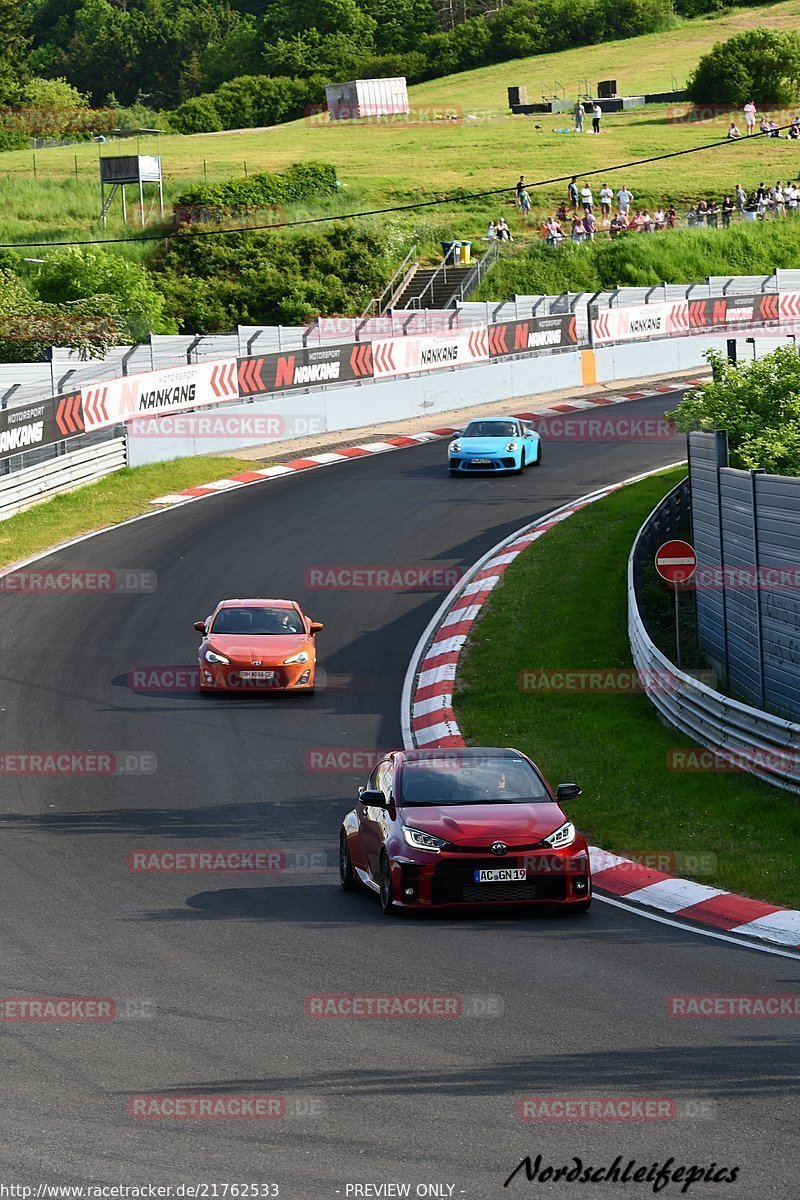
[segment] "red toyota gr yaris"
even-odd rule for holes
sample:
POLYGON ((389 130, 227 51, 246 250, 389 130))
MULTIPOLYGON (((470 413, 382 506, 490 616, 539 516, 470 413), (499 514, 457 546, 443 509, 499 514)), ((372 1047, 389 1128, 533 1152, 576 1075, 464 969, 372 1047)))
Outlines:
POLYGON ((510 748, 439 749, 391 752, 379 762, 342 825, 339 852, 340 883, 345 892, 363 886, 379 894, 384 913, 399 907, 427 908, 494 903, 556 906, 574 912, 588 909, 591 902, 591 878, 588 845, 559 805, 582 794, 574 783, 561 783, 554 793, 534 763, 522 753, 510 748))

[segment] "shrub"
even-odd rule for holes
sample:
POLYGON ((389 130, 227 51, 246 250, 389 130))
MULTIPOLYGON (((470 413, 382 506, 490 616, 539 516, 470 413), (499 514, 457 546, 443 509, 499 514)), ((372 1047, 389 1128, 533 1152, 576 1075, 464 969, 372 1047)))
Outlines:
POLYGON ((224 128, 213 94, 205 94, 197 97, 191 97, 183 102, 176 110, 170 114, 170 122, 173 128, 179 133, 186 134, 218 132, 224 128))
POLYGON ((703 57, 688 82, 688 89, 693 101, 701 103, 744 103, 751 99, 761 103, 790 104, 797 98, 800 81, 800 36, 793 32, 774 32, 761 27, 741 33, 715 46, 703 57))
POLYGON ((61 249, 48 257, 35 281, 39 299, 53 304, 86 300, 99 295, 110 297, 116 307, 122 337, 132 342, 139 342, 152 333, 175 333, 175 325, 171 318, 166 317, 164 297, 155 286, 149 273, 140 265, 120 256, 93 247, 61 249))
POLYGON ((240 324, 302 323, 312 316, 362 310, 370 298, 382 289, 386 274, 386 250, 382 234, 365 225, 335 223, 320 229, 274 232, 233 233, 213 238, 173 237, 165 250, 160 250, 154 265, 156 281, 185 331, 214 332, 240 324))
POLYGON ((793 346, 777 350, 752 363, 735 366, 714 351, 708 353, 714 374, 713 380, 688 393, 674 411, 669 415, 680 432, 727 430, 732 465, 749 470, 762 468, 773 473, 800 476, 800 358, 793 346))
POLYGON ((218 219, 226 214, 254 208, 271 207, 299 201, 305 201, 312 197, 334 194, 338 189, 335 169, 331 164, 311 162, 291 164, 283 173, 263 172, 218 183, 197 184, 181 194, 174 203, 177 220, 197 221, 197 214, 209 213, 209 220, 218 219))

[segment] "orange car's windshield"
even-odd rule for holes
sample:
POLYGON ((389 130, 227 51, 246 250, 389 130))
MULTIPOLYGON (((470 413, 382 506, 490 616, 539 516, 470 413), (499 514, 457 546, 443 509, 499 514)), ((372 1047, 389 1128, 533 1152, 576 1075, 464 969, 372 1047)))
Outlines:
POLYGON ((279 608, 247 607, 226 607, 218 612, 210 632, 219 635, 247 635, 251 636, 301 634, 306 633, 300 615, 296 610, 279 608))

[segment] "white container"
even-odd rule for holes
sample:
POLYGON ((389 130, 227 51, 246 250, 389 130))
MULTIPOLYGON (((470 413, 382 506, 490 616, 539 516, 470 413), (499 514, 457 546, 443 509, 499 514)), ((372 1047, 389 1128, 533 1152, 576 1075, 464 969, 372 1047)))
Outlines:
POLYGON ((406 77, 360 80, 326 86, 326 98, 330 120, 366 119, 394 115, 407 115, 409 110, 406 77))

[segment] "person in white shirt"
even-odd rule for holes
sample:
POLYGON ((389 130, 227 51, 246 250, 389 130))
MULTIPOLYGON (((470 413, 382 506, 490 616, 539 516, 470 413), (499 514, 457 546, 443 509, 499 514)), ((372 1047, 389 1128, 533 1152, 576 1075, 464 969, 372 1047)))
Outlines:
POLYGON ((592 111, 592 132, 595 134, 600 134, 600 122, 602 115, 602 109, 599 104, 595 102, 592 111))
POLYGON ((727 140, 736 140, 741 138, 740 132, 735 122, 731 122, 729 128, 727 135, 727 140))
POLYGON ((620 212, 627 215, 628 212, 633 199, 633 195, 624 185, 617 191, 617 199, 620 212))
POLYGON ((585 184, 581 189, 580 196, 582 205, 584 212, 592 210, 593 204, 593 198, 591 189, 589 185, 585 184))
POLYGON ((613 192, 607 183, 604 183, 600 192, 601 213, 602 219, 608 219, 610 215, 610 209, 613 198, 613 192))
POLYGON ((744 105, 744 112, 747 134, 749 135, 755 133, 756 117, 756 107, 753 101, 751 100, 744 105))
POLYGON ((665 220, 665 215, 662 208, 658 207, 653 214, 652 221, 655 230, 660 230, 664 228, 665 220))

